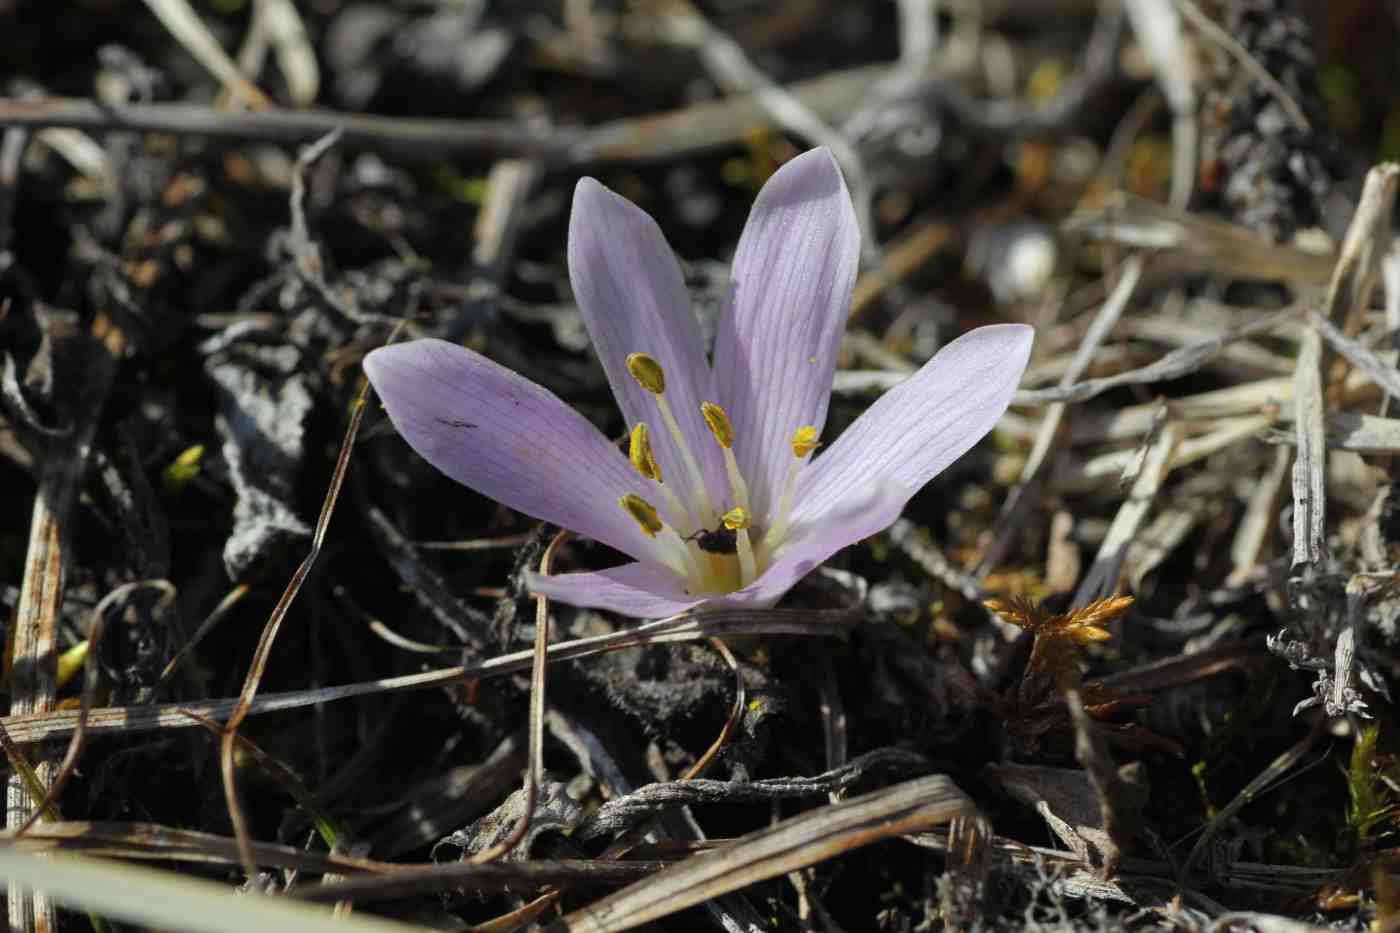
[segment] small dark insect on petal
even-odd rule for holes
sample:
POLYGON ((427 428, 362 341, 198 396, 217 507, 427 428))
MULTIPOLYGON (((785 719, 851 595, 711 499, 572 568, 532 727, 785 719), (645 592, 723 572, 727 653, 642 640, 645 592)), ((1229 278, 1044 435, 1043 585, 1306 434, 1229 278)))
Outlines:
POLYGON ((694 537, 700 549, 709 553, 720 554, 737 554, 737 534, 735 530, 727 529, 722 526, 716 530, 699 532, 694 537))

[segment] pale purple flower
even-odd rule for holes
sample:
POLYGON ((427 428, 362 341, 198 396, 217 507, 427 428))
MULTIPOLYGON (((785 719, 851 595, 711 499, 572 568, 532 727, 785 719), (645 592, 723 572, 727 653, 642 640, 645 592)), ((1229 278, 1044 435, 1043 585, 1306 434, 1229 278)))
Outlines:
POLYGON ((892 525, 911 496, 986 434, 1007 408, 1028 360, 1033 332, 1025 325, 994 325, 973 330, 947 345, 910 378, 885 394, 825 449, 815 453, 827 411, 837 352, 856 274, 860 237, 849 195, 830 152, 818 148, 784 165, 761 190, 739 243, 733 266, 731 300, 708 362, 677 260, 648 214, 590 178, 576 187, 568 236, 568 264, 575 297, 631 434, 630 457, 554 394, 478 354, 441 340, 420 340, 375 350, 364 366, 398 431, 428 462, 463 484, 518 511, 593 538, 633 558, 633 562, 597 572, 528 577, 533 591, 567 603, 642 617, 666 616, 703 604, 768 606, 833 553, 892 525))

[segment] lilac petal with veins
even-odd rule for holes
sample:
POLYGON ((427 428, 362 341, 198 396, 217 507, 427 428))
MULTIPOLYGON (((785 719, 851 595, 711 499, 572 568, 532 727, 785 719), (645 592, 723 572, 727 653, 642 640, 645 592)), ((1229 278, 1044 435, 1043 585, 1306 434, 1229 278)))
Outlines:
POLYGON ((981 327, 964 334, 944 347, 911 377, 885 393, 823 452, 818 454, 800 480, 793 517, 794 524, 819 524, 870 483, 889 484, 908 490, 906 499, 967 451, 993 428, 1011 401, 1030 355, 1033 331, 1028 325, 1010 324, 981 327))
POLYGON ((602 571, 573 573, 545 576, 531 572, 525 578, 531 592, 578 606, 609 610, 632 617, 655 618, 677 614, 705 602, 704 598, 688 595, 683 591, 681 579, 667 569, 640 563, 631 563, 602 571))
POLYGON ((713 379, 678 262, 653 219, 635 205, 588 177, 576 186, 569 228, 568 261, 572 286, 583 319, 629 429, 639 422, 646 421, 667 481, 689 502, 689 480, 675 441, 658 416, 655 396, 638 385, 625 364, 631 353, 646 353, 657 361, 665 374, 666 396, 688 446, 701 465, 712 498, 719 499, 727 488, 722 459, 700 416, 700 403, 714 397, 713 379))
POLYGON ((646 483, 596 427, 544 388, 470 350, 440 340, 424 339, 377 349, 365 357, 364 368, 398 432, 422 456, 450 478, 517 511, 571 529, 642 560, 655 556, 658 546, 616 502, 627 493, 646 493, 646 483))
POLYGON ((733 264, 731 306, 720 324, 715 347, 715 376, 721 404, 728 410, 738 441, 735 446, 739 466, 749 485, 755 522, 766 526, 778 501, 791 457, 789 442, 794 430, 804 425, 823 427, 832 384, 836 354, 845 326, 859 258, 860 234, 851 200, 834 159, 826 149, 814 149, 787 162, 763 187, 748 218, 733 264))

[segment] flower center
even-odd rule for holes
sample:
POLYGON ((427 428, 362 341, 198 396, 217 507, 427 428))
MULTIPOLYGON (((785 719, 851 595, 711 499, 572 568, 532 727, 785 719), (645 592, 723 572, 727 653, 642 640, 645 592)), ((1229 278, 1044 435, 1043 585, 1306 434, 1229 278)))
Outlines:
POLYGON ((731 420, 721 405, 707 401, 701 404, 700 414, 722 451, 729 487, 727 512, 715 509, 698 459, 690 449, 667 400, 665 373, 657 361, 645 353, 633 353, 626 358, 629 372, 656 400, 658 415, 672 438, 688 482, 679 485, 691 501, 684 501, 665 480, 651 444, 648 423, 639 422, 631 428, 628 458, 638 473, 659 487, 669 524, 660 511, 640 495, 628 494, 618 502, 657 545, 657 559, 684 579, 687 592, 693 595, 733 592, 753 582, 767 568, 787 533, 797 479, 808 455, 818 446, 816 427, 799 426, 789 442, 793 455, 771 524, 759 534, 754 528, 749 486, 741 472, 733 449, 735 434, 731 420))

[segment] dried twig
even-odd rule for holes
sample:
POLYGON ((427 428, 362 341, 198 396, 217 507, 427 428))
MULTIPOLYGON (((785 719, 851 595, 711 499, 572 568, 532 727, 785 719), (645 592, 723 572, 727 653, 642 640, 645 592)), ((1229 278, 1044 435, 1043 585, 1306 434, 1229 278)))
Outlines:
POLYGON ((1382 163, 1369 171, 1329 282, 1324 314, 1348 336, 1354 336, 1360 331, 1361 317, 1368 308, 1372 293, 1380 276, 1382 260, 1391 246, 1392 219, 1397 191, 1400 187, 1400 164, 1382 163))
POLYGON ((1182 211, 1124 192, 1117 192, 1097 207, 1075 213, 1061 225, 1067 233, 1087 236, 1129 247, 1167 252, 1182 272, 1214 273, 1234 279, 1284 282, 1304 286, 1319 286, 1326 282, 1333 271, 1336 258, 1274 243, 1248 229, 1221 220, 1182 211))
POLYGON ((1321 372, 1322 356, 1321 341, 1314 330, 1305 333, 1298 357, 1294 388, 1295 429, 1297 442, 1297 452, 1293 470, 1293 568, 1318 563, 1323 558, 1326 509, 1326 460, 1321 372))
POLYGON ((123 920, 146 929, 177 924, 191 930, 243 933, 251 929, 274 929, 292 926, 301 933, 414 933, 421 928, 368 916, 334 916, 321 908, 284 899, 252 898, 232 892, 227 885, 163 871, 75 855, 53 858, 25 852, 13 847, 0 847, 0 873, 20 890, 44 889, 70 907, 92 910, 101 917, 123 920), (186 924, 171 918, 176 916, 189 919, 186 924))
MULTIPOLYGON (((1030 454, 1015 487, 1011 491, 989 535, 989 541, 972 572, 977 579, 983 577, 999 563, 1010 543, 1023 509, 1027 507, 1031 489, 1040 470, 1046 461, 1066 410, 1066 402, 1052 403, 1042 419, 1030 454)), ((1104 341, 1127 306, 1142 275, 1143 261, 1139 256, 1131 256, 1124 262, 1117 282, 1108 298, 1100 308, 1060 383, 1061 387, 1071 386, 1087 367, 1094 352, 1104 341)))
POLYGON ((238 801, 234 755, 238 728, 252 709, 259 684, 281 625, 320 553, 339 492, 345 476, 368 396, 369 385, 364 381, 353 405, 352 413, 313 535, 309 552, 297 569, 270 615, 257 643, 242 690, 225 724, 220 760, 226 801, 235 836, 239 841, 245 869, 251 878, 256 869, 247 824, 238 801))
POLYGON ((123 584, 104 597, 92 611, 92 621, 88 636, 88 652, 84 662, 84 678, 77 721, 66 752, 42 802, 14 832, 15 837, 21 836, 31 829, 44 813, 52 811, 68 781, 74 773, 84 745, 85 728, 99 682, 100 669, 96 660, 100 655, 106 615, 110 608, 143 588, 155 588, 161 592, 161 603, 167 607, 174 602, 176 594, 174 586, 164 579, 123 584))
MULTIPOLYGON (((1400 453, 1400 419, 1384 418, 1347 412, 1334 412, 1325 416, 1326 445, 1330 449, 1350 450, 1362 453, 1400 453)), ((1296 436, 1277 431, 1266 439, 1274 442, 1291 445, 1296 444, 1296 436)))
POLYGON ((1230 823, 1237 813, 1299 764, 1325 732, 1327 719, 1319 716, 1314 722, 1308 733, 1275 759, 1257 775, 1227 804, 1218 811, 1203 828, 1192 849, 1178 870, 1178 884, 1183 887, 1199 858, 1216 834, 1230 823))
POLYGON ((554 933, 612 933, 655 920, 733 890, 823 861, 858 847, 896 835, 925 831, 957 817, 976 814, 974 803, 946 776, 933 774, 790 818, 769 829, 742 837, 712 853, 691 858, 656 875, 568 915, 547 928, 554 933))
MULTIPOLYGON (((33 511, 25 570, 15 619, 13 642, 14 664, 11 677, 11 715, 44 714, 53 707, 56 690, 56 653, 58 617, 64 594, 67 553, 75 499, 84 474, 109 386, 126 347, 126 335, 103 313, 93 321, 90 338, 82 341, 84 379, 74 403, 75 425, 65 437, 53 439, 43 465, 33 511)), ((10 927, 23 931, 55 929, 54 907, 46 898, 12 885, 8 902, 10 927)), ((22 782, 12 778, 7 790, 7 823, 12 827, 27 824, 34 804, 22 782)), ((51 770, 41 766, 38 773, 47 780, 51 770)))
POLYGON ((320 85, 320 68, 302 18, 292 0, 257 0, 253 7, 253 16, 244 44, 239 51, 238 60, 241 73, 256 76, 261 70, 269 47, 275 55, 279 70, 286 80, 288 93, 293 103, 299 107, 307 107, 315 102, 320 85))
POLYGON ((1173 160, 1170 205, 1183 210, 1190 199, 1197 168, 1198 131, 1196 94, 1191 74, 1191 53, 1182 35, 1179 16, 1171 0, 1126 0, 1124 6, 1135 33, 1154 70, 1158 86, 1167 100, 1173 117, 1173 160))
POLYGON ((1325 317, 1313 311, 1308 318, 1330 347, 1342 356, 1345 360, 1394 397, 1400 397, 1400 374, 1393 365, 1357 341, 1347 337, 1325 317))
POLYGON ((173 674, 204 638, 248 595, 250 588, 247 583, 241 583, 232 588, 219 602, 190 637, 185 641, 167 663, 156 681, 155 689, 159 689, 173 674))
MULTIPOLYGON (((72 127, 97 132, 154 132, 221 140, 247 140, 294 145, 307 145, 335 130, 342 130, 345 147, 374 149, 402 160, 421 162, 459 154, 494 159, 524 156, 556 167, 618 162, 651 161, 733 144, 769 120, 754 95, 743 95, 721 101, 602 124, 585 131, 537 126, 511 121, 400 118, 322 110, 229 112, 187 103, 132 103, 116 106, 85 99, 52 97, 33 100, 0 97, 0 125, 17 128, 72 127)), ((789 85, 786 90, 825 120, 849 113, 886 70, 884 66, 864 66, 789 85)))
MULTIPOLYGON (((769 610, 725 609, 648 623, 617 632, 559 643, 550 647, 548 657, 551 662, 570 660, 641 645, 691 642, 717 637, 786 635, 809 638, 845 637, 849 629, 862 621, 862 614, 851 610, 769 610)), ((502 655, 480 663, 349 684, 257 696, 247 706, 247 715, 264 714, 375 694, 443 687, 469 679, 486 679, 529 669, 535 653, 528 650, 502 655)), ((215 719, 227 718, 240 704, 239 698, 93 709, 87 722, 90 734, 125 733, 194 726, 189 713, 215 719)), ((47 713, 4 717, 0 722, 16 742, 33 742, 70 736, 78 720, 76 711, 64 710, 47 713)))
MULTIPOLYGON (((543 743, 546 705, 545 694, 549 638, 549 602, 546 596, 536 594, 535 640, 531 668, 527 764, 523 790, 525 796, 521 815, 509 834, 494 845, 472 856, 471 861, 477 864, 485 864, 496 860, 512 851, 526 836, 534 813, 539 791, 539 781, 543 766, 543 743)), ((540 560, 539 571, 541 575, 549 575, 554 554, 571 533, 562 529, 554 535, 540 560)))
POLYGON ((560 888, 620 886, 646 878, 668 867, 670 862, 656 860, 533 860, 486 864, 471 861, 403 867, 390 875, 362 876, 332 884, 301 887, 293 893, 300 900, 318 902, 385 900, 460 891, 502 892, 546 886, 560 888))
POLYGON ((1269 332, 1297 318, 1306 308, 1299 305, 1263 320, 1252 322, 1230 333, 1182 347, 1169 353, 1150 364, 1110 376, 1044 389, 1022 389, 1017 392, 1013 404, 1026 405, 1060 402, 1074 403, 1087 400, 1115 388, 1175 379, 1195 372, 1220 355, 1233 343, 1269 332))
POLYGON ((147 5, 176 40, 231 93, 247 106, 259 109, 272 107, 272 102, 240 72, 237 65, 209 31, 187 0, 146 0, 147 5))
MULTIPOLYGON (((1052 100, 1033 104, 1020 100, 973 99, 944 81, 934 78, 917 83, 889 102, 894 106, 918 105, 933 113, 945 110, 953 115, 959 125, 979 134, 990 136, 1020 136, 1055 132, 1072 123, 1114 74, 1117 52, 1124 24, 1123 6, 1118 3, 1100 2, 1093 32, 1086 45, 1079 68, 1066 81, 1052 100)), ((874 125, 877 121, 872 118, 864 121, 866 126, 874 125)))
POLYGON ((735 698, 728 716, 719 734, 709 747, 685 773, 684 778, 689 779, 699 778, 705 774, 715 762, 743 718, 746 702, 746 691, 742 670, 737 659, 723 639, 715 638, 708 641, 718 651, 735 676, 735 698))
POLYGON ((1242 585, 1258 565, 1261 552, 1270 532, 1277 525, 1277 505, 1285 478, 1292 459, 1292 453, 1284 447, 1275 452, 1274 461, 1263 478, 1254 488, 1242 517, 1237 526, 1230 550, 1233 568, 1225 584, 1227 588, 1242 585))
POLYGON ((674 13, 666 19, 668 37, 694 48, 714 79, 731 94, 749 94, 775 125, 815 144, 827 147, 840 165, 852 200, 862 236, 863 249, 868 259, 878 262, 881 255, 875 237, 872 186, 861 156, 845 137, 798 97, 770 78, 751 61, 741 45, 709 22, 689 0, 673 0, 674 13))
MULTIPOLYGON (((1266 405, 1262 413, 1240 418, 1226 419, 1208 425, 1219 429, 1188 438, 1179 444, 1169 463, 1169 468, 1174 469, 1193 463, 1262 432, 1280 416, 1277 409, 1271 405, 1266 405)), ((1111 477, 1120 477, 1126 482, 1136 477, 1146 453, 1147 447, 1140 447, 1136 450, 1120 450, 1092 457, 1086 461, 1070 463, 1055 475, 1055 488, 1062 490, 1084 490, 1111 477)), ((1164 415, 1171 410, 1168 405, 1160 408, 1164 415)))
POLYGON ((933 578, 956 591, 969 600, 980 603, 989 596, 974 577, 952 564, 940 550, 922 536, 917 525, 906 519, 899 519, 886 532, 891 542, 933 578))
POLYGON ((1170 460, 1178 441, 1176 425, 1167 424, 1148 450, 1144 464, 1133 484, 1130 494, 1120 507, 1094 561, 1077 590, 1073 601, 1074 605, 1086 605, 1116 592, 1123 561, 1140 525, 1145 518, 1170 468, 1170 460))
MULTIPOLYGON (((230 837, 149 823, 62 821, 40 823, 13 844, 15 849, 36 852, 61 851, 83 853, 100 857, 155 861, 240 865, 237 842, 230 837)), ((314 873, 391 872, 400 867, 394 864, 272 843, 254 842, 253 847, 259 865, 314 873)))
POLYGON ((574 833, 579 839, 587 840, 616 836, 633 831, 669 811, 689 806, 724 804, 772 804, 777 801, 843 792, 874 775, 903 775, 927 769, 929 761, 921 755, 901 748, 885 748, 866 753, 837 768, 815 776, 761 779, 749 782, 709 780, 691 778, 647 785, 604 804, 591 814, 574 833))

